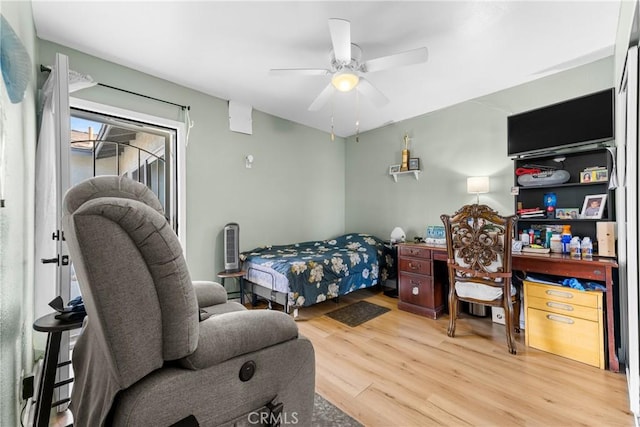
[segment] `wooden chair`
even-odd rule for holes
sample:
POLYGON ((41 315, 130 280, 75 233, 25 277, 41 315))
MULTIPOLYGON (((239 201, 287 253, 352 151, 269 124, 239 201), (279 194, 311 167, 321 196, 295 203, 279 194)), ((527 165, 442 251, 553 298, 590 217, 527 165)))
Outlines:
POLYGON ((512 238, 517 220, 516 216, 503 217, 486 205, 473 204, 464 206, 452 215, 440 215, 444 224, 447 244, 449 281, 449 295, 448 299, 450 319, 447 336, 454 337, 460 301, 504 308, 505 314, 505 326, 508 347, 511 354, 516 354, 516 347, 513 331, 520 332, 519 327, 520 299, 516 288, 512 283, 511 260, 512 238))

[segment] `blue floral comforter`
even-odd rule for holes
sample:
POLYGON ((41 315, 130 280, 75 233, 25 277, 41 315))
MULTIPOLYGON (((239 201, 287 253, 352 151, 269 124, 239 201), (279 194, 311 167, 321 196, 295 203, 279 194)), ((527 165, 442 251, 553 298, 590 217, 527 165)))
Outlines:
POLYGON ((373 286, 386 279, 387 263, 390 259, 383 241, 371 235, 354 233, 341 236, 330 240, 305 242, 288 245, 262 247, 241 254, 241 259, 273 269, 286 276, 289 283, 289 305, 294 307, 307 306, 357 290, 373 286))

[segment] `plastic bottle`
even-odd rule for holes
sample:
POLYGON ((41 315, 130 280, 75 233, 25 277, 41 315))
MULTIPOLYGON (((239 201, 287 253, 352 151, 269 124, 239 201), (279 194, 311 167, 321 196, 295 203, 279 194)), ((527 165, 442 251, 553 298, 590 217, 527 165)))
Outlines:
POLYGON ((571 234, 570 225, 563 225, 563 230, 561 235, 562 251, 563 254, 569 254, 570 252, 570 244, 572 236, 571 234))
POLYGON ((585 237, 584 237, 581 244, 581 248, 582 258, 585 259, 589 259, 587 260, 593 259, 593 245, 590 238, 587 236, 585 237))
POLYGON ((580 239, 578 236, 574 236, 571 240, 570 245, 570 254, 571 258, 576 259, 580 259, 581 257, 581 246, 580 239))
POLYGON ((561 235, 556 233, 557 234, 552 234, 550 241, 550 246, 551 252, 558 253, 562 253, 562 248, 561 235))
POLYGON ((544 246, 546 248, 551 248, 551 245, 552 231, 550 227, 547 227, 545 231, 545 235, 544 246))

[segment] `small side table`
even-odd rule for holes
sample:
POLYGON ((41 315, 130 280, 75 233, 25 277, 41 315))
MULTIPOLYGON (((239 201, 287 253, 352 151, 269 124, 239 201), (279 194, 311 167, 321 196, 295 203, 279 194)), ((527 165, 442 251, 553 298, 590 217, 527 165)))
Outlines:
POLYGON ((236 280, 239 286, 239 292, 228 292, 228 295, 235 295, 239 293, 240 299, 241 304, 244 304, 244 283, 243 279, 246 274, 246 271, 242 270, 235 272, 228 272, 224 270, 216 274, 221 280, 222 285, 226 290, 225 283, 225 278, 231 278, 236 280))
POLYGON ((35 421, 34 426, 41 427, 48 427, 51 409, 70 400, 67 398, 52 404, 53 392, 55 388, 71 383, 73 378, 67 379, 55 384, 56 368, 68 365, 72 361, 65 361, 58 364, 61 338, 63 332, 79 328, 83 325, 83 319, 72 321, 61 321, 54 317, 59 313, 55 312, 44 316, 36 320, 33 325, 34 330, 48 333, 42 375, 37 393, 35 421))

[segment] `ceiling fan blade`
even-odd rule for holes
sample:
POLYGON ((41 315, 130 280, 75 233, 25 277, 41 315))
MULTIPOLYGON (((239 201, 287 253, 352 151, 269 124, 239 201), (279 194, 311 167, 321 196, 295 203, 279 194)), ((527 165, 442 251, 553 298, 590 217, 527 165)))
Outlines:
POLYGON ((289 76, 294 74, 299 75, 315 76, 316 75, 326 75, 330 73, 330 71, 326 69, 312 69, 300 68, 298 69, 273 69, 269 70, 269 74, 273 76, 277 76, 284 75, 289 76))
POLYGON ((376 88, 367 80, 360 76, 360 79, 356 89, 372 102, 376 107, 381 107, 387 104, 389 100, 383 93, 376 88))
POLYGON ((366 72, 372 72, 384 70, 391 68, 422 63, 428 61, 428 51, 426 47, 422 47, 404 52, 374 59, 366 61, 364 67, 366 72))
POLYGON ((309 111, 317 111, 321 109, 326 103, 329 99, 333 93, 335 89, 330 82, 325 88, 316 98, 313 102, 308 108, 309 111))
POLYGON ((329 26, 335 59, 339 62, 347 64, 351 61, 351 41, 350 22, 344 19, 332 18, 329 21, 329 26))

